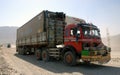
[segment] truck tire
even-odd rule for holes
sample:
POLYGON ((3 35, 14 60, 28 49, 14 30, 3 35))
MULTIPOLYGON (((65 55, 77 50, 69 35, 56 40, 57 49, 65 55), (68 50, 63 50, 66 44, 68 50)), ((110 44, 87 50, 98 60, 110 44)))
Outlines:
POLYGON ((19 48, 18 50, 18 54, 22 55, 23 53, 23 52, 22 48, 19 48))
POLYGON ((22 48, 21 51, 21 55, 25 55, 24 48, 22 48))
POLYGON ((37 60, 41 60, 42 59, 42 55, 41 50, 37 50, 36 49, 35 54, 37 60))
POLYGON ((18 54, 21 54, 21 51, 20 53, 21 48, 18 48, 18 54))
POLYGON ((46 62, 47 61, 49 61, 49 55, 47 50, 43 50, 42 53, 42 60, 46 62))
POLYGON ((76 56, 75 53, 70 52, 72 51, 67 51, 67 53, 66 51, 64 55, 63 62, 67 65, 72 66, 77 64, 76 60, 76 56))

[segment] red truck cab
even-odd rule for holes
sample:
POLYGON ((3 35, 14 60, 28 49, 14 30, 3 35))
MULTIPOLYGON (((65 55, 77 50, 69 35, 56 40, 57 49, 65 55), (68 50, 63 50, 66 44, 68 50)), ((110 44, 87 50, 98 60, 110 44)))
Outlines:
POLYGON ((82 59, 82 61, 87 62, 98 61, 100 63, 105 63, 109 61, 110 59, 110 47, 108 50, 108 47, 103 44, 101 40, 100 34, 100 30, 97 28, 98 27, 92 24, 80 23, 82 24, 70 24, 65 27, 64 36, 64 53, 65 53, 67 54, 64 54, 64 60, 65 60, 64 62, 71 65, 73 65, 76 63, 73 61, 77 61, 78 59, 82 59), (70 49, 70 52, 67 51, 69 51, 70 49), (67 53, 65 52, 69 52, 67 53))

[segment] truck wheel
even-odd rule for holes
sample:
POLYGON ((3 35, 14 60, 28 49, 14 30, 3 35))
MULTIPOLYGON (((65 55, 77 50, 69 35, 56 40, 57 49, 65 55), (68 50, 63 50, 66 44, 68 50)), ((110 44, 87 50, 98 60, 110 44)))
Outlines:
POLYGON ((67 51, 64 55, 63 62, 67 65, 68 65, 72 66, 77 64, 76 59, 76 55, 70 51, 67 51))
POLYGON ((18 54, 22 55, 22 50, 23 52, 22 48, 19 48, 18 53, 18 54))
POLYGON ((49 61, 49 55, 47 50, 43 50, 42 53, 42 60, 45 61, 49 61))
POLYGON ((37 60, 41 60, 42 59, 42 55, 40 54, 42 54, 41 51, 42 50, 36 50, 35 55, 37 60))
POLYGON ((25 51, 24 50, 26 49, 22 48, 21 51, 21 55, 25 55, 25 51))
POLYGON ((18 48, 18 54, 21 54, 21 51, 20 53, 21 49, 22 48, 18 48))

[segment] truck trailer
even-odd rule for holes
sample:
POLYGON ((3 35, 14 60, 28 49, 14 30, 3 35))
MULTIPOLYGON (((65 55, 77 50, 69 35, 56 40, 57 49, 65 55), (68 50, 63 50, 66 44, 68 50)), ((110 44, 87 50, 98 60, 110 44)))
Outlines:
POLYGON ((97 62, 101 64, 109 62, 111 58, 110 51, 111 53, 111 49, 103 44, 100 35, 100 31, 98 27, 92 24, 88 23, 87 23, 82 19, 66 16, 63 12, 56 12, 46 11, 42 11, 41 13, 36 16, 19 28, 17 30, 16 50, 18 53, 22 55, 31 54, 35 54, 37 60, 49 61, 50 60, 54 58, 54 59, 61 60, 66 64, 69 65, 75 65, 81 60, 84 62, 90 63, 91 62, 97 62))

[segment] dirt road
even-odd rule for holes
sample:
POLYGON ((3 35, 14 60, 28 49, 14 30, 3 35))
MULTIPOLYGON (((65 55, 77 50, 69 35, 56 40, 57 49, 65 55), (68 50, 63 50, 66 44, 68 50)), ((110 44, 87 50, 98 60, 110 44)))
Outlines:
MULTIPOLYGON (((4 59, 4 61, 3 63, 0 63, 0 65, 3 65, 5 62, 7 66, 10 66, 6 69, 10 69, 10 73, 9 71, 7 74, 9 73, 9 75, 120 75, 120 59, 119 55, 114 57, 108 64, 102 65, 97 65, 93 64, 89 65, 83 64, 82 63, 78 65, 72 67, 64 65, 61 61, 52 61, 48 62, 38 61, 36 60, 34 55, 29 55, 25 56, 17 54, 15 50, 15 48, 2 48, 1 52, 0 56, 1 54, 2 60, 1 58, 0 61, 3 61, 2 59, 4 59)), ((0 70, 7 70, 3 68, 3 69, 0 70)), ((0 75, 2 75, 1 72, 0 75)))

